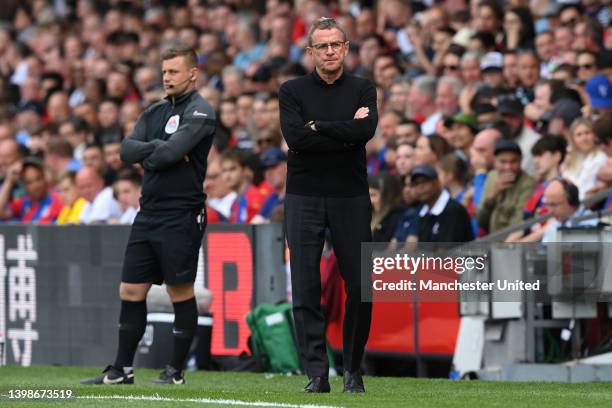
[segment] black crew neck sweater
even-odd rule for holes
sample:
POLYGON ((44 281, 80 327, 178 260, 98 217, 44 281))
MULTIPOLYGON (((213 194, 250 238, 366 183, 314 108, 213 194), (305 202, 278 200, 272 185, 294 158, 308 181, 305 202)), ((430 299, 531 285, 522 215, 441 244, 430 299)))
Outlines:
POLYGON ((301 195, 328 197, 347 197, 367 195, 368 191, 365 144, 373 137, 377 124, 376 90, 372 82, 366 79, 343 73, 334 83, 328 84, 314 71, 310 74, 284 83, 280 88, 279 95, 281 130, 290 150, 288 156, 287 193, 301 195), (361 119, 353 119, 356 111, 362 107, 369 107, 368 117, 361 119), (305 125, 311 121, 315 121, 316 131, 305 125))

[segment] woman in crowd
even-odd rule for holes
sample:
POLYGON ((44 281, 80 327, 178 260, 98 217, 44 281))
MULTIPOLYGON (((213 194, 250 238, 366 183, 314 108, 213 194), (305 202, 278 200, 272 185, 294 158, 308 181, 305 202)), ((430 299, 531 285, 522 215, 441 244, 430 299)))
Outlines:
POLYGON ((389 242, 393 237, 398 220, 404 209, 401 205, 401 187, 398 178, 385 173, 378 173, 380 174, 368 177, 370 199, 372 204, 372 218, 371 225, 373 236, 373 242, 389 242))
POLYGON ((595 142, 595 137, 591 120, 586 118, 578 118, 572 124, 570 129, 569 150, 565 160, 562 166, 562 176, 578 186, 580 199, 582 200, 587 192, 596 186, 597 180, 596 176, 600 167, 606 163, 607 157, 605 153, 599 148, 595 142))
POLYGON ((456 154, 453 152, 442 157, 436 166, 441 185, 451 194, 452 198, 461 204, 467 209, 471 198, 467 193, 471 176, 467 163, 456 154))
POLYGON ((414 153, 414 165, 419 165, 428 164, 434 166, 439 160, 443 156, 453 151, 453 147, 443 138, 436 134, 429 136, 420 136, 417 141, 414 153))

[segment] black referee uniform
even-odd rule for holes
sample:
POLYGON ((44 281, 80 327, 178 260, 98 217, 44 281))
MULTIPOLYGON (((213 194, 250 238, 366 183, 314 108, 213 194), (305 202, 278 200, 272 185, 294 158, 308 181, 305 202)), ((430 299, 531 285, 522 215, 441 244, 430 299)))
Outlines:
POLYGON ((285 204, 286 235, 290 251, 294 316, 300 353, 309 378, 328 376, 325 336, 326 319, 320 305, 321 291, 319 266, 326 228, 330 229, 335 253, 345 282, 347 296, 343 330, 343 356, 344 370, 353 373, 359 370, 370 328, 372 304, 361 301, 361 289, 360 266, 360 243, 371 241, 371 207, 367 177, 365 144, 374 134, 377 125, 376 90, 370 81, 343 73, 334 83, 328 85, 314 70, 311 74, 285 83, 280 88, 279 101, 282 133, 289 147, 287 185, 285 204), (369 107, 369 115, 362 119, 353 119, 356 111, 361 107, 369 107), (316 131, 304 125, 314 120, 316 131))
POLYGON ((195 281, 198 253, 204 231, 206 219, 202 212, 205 202, 203 187, 207 161, 215 130, 215 114, 211 106, 194 90, 173 100, 169 97, 153 105, 145 111, 139 119, 131 136, 123 141, 121 152, 121 160, 129 164, 142 162, 145 169, 139 212, 135 219, 127 247, 123 267, 122 282, 133 283, 178 284, 195 281))

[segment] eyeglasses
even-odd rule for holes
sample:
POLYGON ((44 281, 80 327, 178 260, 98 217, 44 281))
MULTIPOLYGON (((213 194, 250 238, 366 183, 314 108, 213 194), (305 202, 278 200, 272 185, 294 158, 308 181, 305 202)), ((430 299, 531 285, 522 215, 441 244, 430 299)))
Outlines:
POLYGON ((339 51, 346 42, 342 41, 337 41, 335 42, 325 43, 313 44, 311 48, 315 49, 317 51, 326 51, 330 46, 334 52, 339 51))
POLYGON ((580 69, 592 69, 594 68, 594 64, 584 64, 582 65, 578 65, 577 68, 580 69))
POLYGON ((456 71, 460 69, 460 67, 456 65, 444 65, 443 68, 445 70, 456 71))

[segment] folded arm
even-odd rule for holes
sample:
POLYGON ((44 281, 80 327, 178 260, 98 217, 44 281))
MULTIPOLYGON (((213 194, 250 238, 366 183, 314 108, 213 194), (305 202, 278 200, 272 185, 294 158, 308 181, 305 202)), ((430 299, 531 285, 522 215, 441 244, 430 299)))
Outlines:
POLYGON ((128 137, 124 139, 121 146, 120 155, 122 161, 127 164, 132 164, 140 162, 147 158, 154 150, 160 141, 155 139, 148 141, 146 139, 146 111, 138 119, 133 131, 128 137))
POLYGON ((357 106, 369 108, 367 116, 363 118, 339 121, 316 121, 316 125, 317 131, 326 136, 340 142, 358 145, 365 145, 374 135, 376 129, 378 118, 376 99, 376 88, 370 83, 363 91, 357 106))
POLYGON ((292 151, 313 153, 316 152, 336 152, 349 150, 351 147, 344 143, 322 135, 305 126, 306 122, 302 116, 301 109, 299 104, 294 96, 285 84, 280 88, 279 95, 280 118, 282 134, 286 141, 288 146, 292 151))

